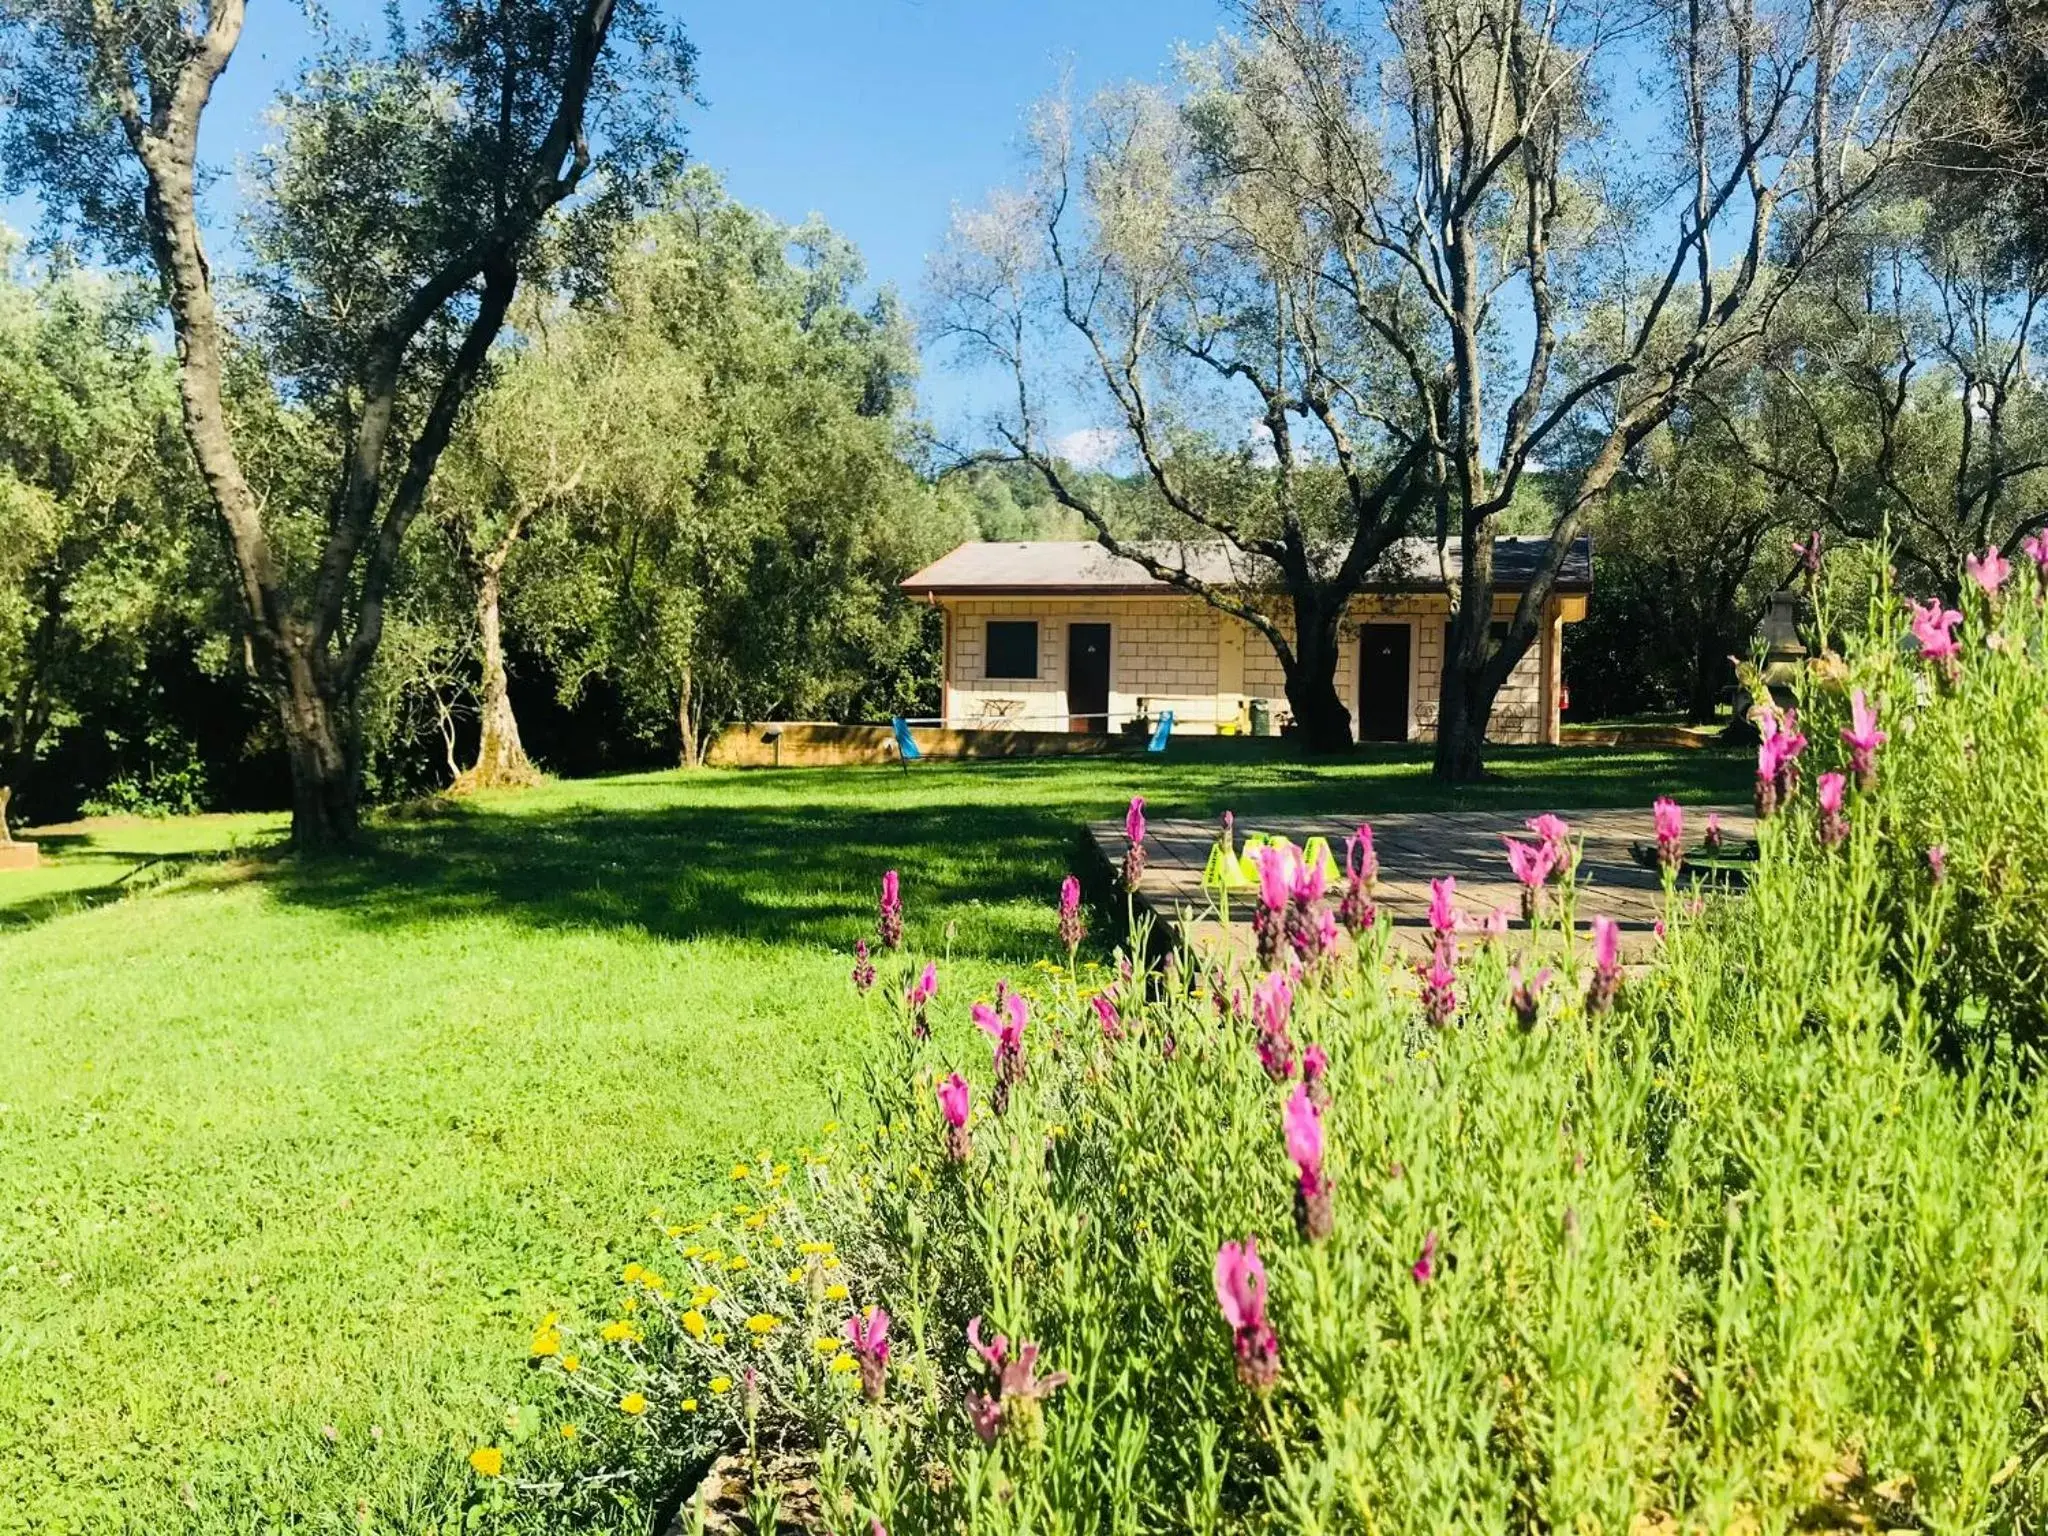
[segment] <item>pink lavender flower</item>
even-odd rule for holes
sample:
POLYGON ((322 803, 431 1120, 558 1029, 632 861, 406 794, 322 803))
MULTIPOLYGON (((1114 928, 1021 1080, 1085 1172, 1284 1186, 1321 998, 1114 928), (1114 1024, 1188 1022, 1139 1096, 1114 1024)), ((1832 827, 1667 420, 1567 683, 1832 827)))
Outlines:
POLYGON ((1711 852, 1719 853, 1723 845, 1723 829, 1720 815, 1716 812, 1710 812, 1707 818, 1704 840, 1705 847, 1711 852))
POLYGON ((1512 872, 1522 887, 1521 904, 1524 919, 1533 923, 1542 911, 1542 892, 1556 868, 1557 847, 1549 841, 1527 842, 1502 834, 1512 872))
POLYGON ((1923 657, 1938 666, 1946 678, 1952 682, 1958 669, 1961 646, 1953 631, 1964 617, 1959 611, 1943 608, 1938 599, 1930 599, 1925 605, 1911 604, 1911 632, 1920 646, 1923 657))
POLYGON ((1926 851, 1925 858, 1931 883, 1939 885, 1945 880, 1948 849, 1944 844, 1937 843, 1929 846, 1926 851))
POLYGON ((2012 566, 1996 546, 1992 544, 1976 556, 1966 556, 1964 563, 1966 572, 1988 598, 1995 596, 2011 575, 2012 566))
POLYGON ((1147 831, 1144 813, 1144 800, 1142 796, 1133 796, 1128 807, 1124 827, 1127 846, 1121 870, 1121 882, 1125 890, 1133 893, 1137 890, 1146 866, 1146 853, 1144 845, 1147 831))
POLYGON ((1806 540, 1793 539, 1791 548, 1809 578, 1817 576, 1822 568, 1823 540, 1821 529, 1813 529, 1806 540))
POLYGON ((1820 776, 1817 787, 1817 797, 1820 814, 1819 836, 1823 846, 1833 847, 1847 837, 1848 827, 1842 812, 1846 783, 1845 775, 1837 772, 1827 772, 1820 776))
POLYGON ((1461 928, 1461 920, 1454 903, 1456 883, 1455 877, 1443 877, 1431 880, 1431 902, 1428 911, 1428 923, 1440 942, 1461 928))
POLYGON ((1295 1049, 1287 1028, 1294 994, 1291 979, 1285 971, 1275 971, 1263 978, 1254 989, 1252 1001, 1253 1018, 1259 1032, 1258 1051, 1262 1065, 1274 1082, 1284 1082, 1293 1075, 1295 1064, 1295 1049))
POLYGON ((1305 965, 1312 966, 1335 945, 1337 934, 1335 919, 1324 904, 1327 875, 1322 859, 1303 859, 1295 862, 1286 920, 1286 932, 1290 946, 1305 965))
POLYGON ((888 1334, 890 1318, 886 1310, 878 1305, 869 1309, 865 1314, 857 1313, 846 1320, 844 1330, 860 1368, 862 1391, 868 1402, 880 1402, 885 1392, 887 1363, 889 1352, 888 1334))
POLYGON ((1373 894, 1379 867, 1370 826, 1362 823, 1355 833, 1346 839, 1346 886, 1336 915, 1343 928, 1355 936, 1372 927, 1377 919, 1373 894))
POLYGON ((1124 1032, 1116 1005, 1108 993, 1098 993, 1090 998, 1090 1004, 1098 1019, 1103 1038, 1112 1041, 1121 1039, 1124 1032))
POLYGON ((1009 1435, 1035 1446, 1044 1440, 1042 1401, 1070 1380, 1066 1372, 1056 1372, 1040 1378, 1035 1371, 1041 1348, 1037 1344, 1019 1339, 1013 1355, 1007 1335, 998 1335, 992 1343, 984 1343, 980 1336, 981 1317, 971 1318, 967 1332, 970 1345, 991 1374, 990 1390, 969 1395, 966 1406, 971 1425, 984 1444, 993 1444, 999 1436, 1009 1435))
POLYGON ((968 1128, 971 1104, 971 1087, 956 1070, 936 1085, 936 1096, 942 1116, 947 1126, 946 1146, 949 1158, 956 1163, 965 1163, 971 1155, 971 1137, 968 1128))
POLYGON ((1682 862, 1684 851, 1684 821, 1682 809, 1676 801, 1667 796, 1654 800, 1653 811, 1659 864, 1664 870, 1675 873, 1682 862))
POLYGON ((1852 724, 1839 733, 1850 752, 1850 767, 1861 790, 1868 791, 1874 782, 1876 750, 1889 738, 1885 732, 1877 728, 1877 711, 1869 702, 1865 690, 1859 688, 1853 691, 1851 702, 1852 724))
POLYGON ((1594 973, 1588 989, 1586 1005, 1589 1014, 1603 1014, 1611 1006, 1620 982, 1619 951, 1620 932, 1618 923, 1610 917, 1601 916, 1593 918, 1594 948, 1594 973))
POLYGON ((1080 913, 1081 888, 1077 877, 1069 875, 1062 882, 1058 912, 1058 931, 1061 944, 1071 953, 1077 949, 1085 936, 1085 932, 1080 913))
POLYGON ((1293 998, 1292 980, 1286 971, 1274 971, 1263 978, 1254 986, 1251 1002, 1253 1021, 1262 1033, 1277 1033, 1285 1030, 1289 1020, 1293 998))
POLYGON ((900 948, 903 941, 903 916, 898 872, 892 869, 883 875, 878 915, 878 936, 883 947, 892 951, 900 948))
POLYGON ((1420 995, 1425 1018, 1432 1027, 1441 1028, 1449 1024, 1457 1013, 1456 973, 1453 963, 1455 949, 1450 937, 1440 935, 1436 941, 1430 963, 1426 966, 1418 962, 1415 968, 1420 986, 1420 995))
POLYGON ((1797 760, 1808 739, 1798 731, 1796 710, 1786 709, 1781 717, 1775 706, 1766 703, 1758 706, 1754 716, 1760 732, 1755 800, 1756 811, 1760 818, 1768 817, 1776 809, 1788 803, 1797 793, 1799 774, 1797 760))
POLYGON ((864 996, 873 986, 876 980, 876 971, 865 938, 856 941, 855 962, 851 972, 851 978, 857 992, 864 996))
POLYGON ((1278 965, 1288 938, 1288 914, 1295 882, 1295 869, 1300 861, 1299 853, 1289 845, 1277 844, 1261 849, 1258 856, 1259 894, 1253 921, 1256 949, 1261 964, 1270 968, 1278 965))
POLYGON ((1302 1053, 1302 1076, 1312 1101, 1320 1108, 1327 1107, 1330 1100, 1328 1080, 1328 1057, 1321 1044, 1310 1044, 1302 1053))
POLYGON ((1320 1110, 1305 1084, 1296 1086, 1283 1111, 1283 1128, 1286 1153, 1297 1169, 1296 1215, 1298 1230, 1305 1241, 1317 1241, 1329 1236, 1335 1226, 1331 1183, 1324 1171, 1325 1152, 1320 1110))
POLYGON ((1427 1286, 1434 1280, 1436 1272, 1436 1260, 1439 1244, 1438 1232, 1433 1228, 1427 1232, 1418 1258, 1411 1267, 1411 1276, 1417 1286, 1427 1286))
POLYGON ((1571 828, 1565 820, 1551 813, 1545 813, 1525 821, 1525 827, 1551 848, 1553 856, 1553 866, 1550 878, 1554 881, 1562 878, 1575 864, 1571 842, 1571 828))
POLYGON ((1262 1394, 1271 1391, 1279 1379, 1279 1341, 1266 1316, 1267 1278, 1257 1253, 1255 1237, 1247 1237, 1242 1245, 1228 1240, 1219 1247, 1214 1266, 1214 1284, 1219 1308, 1232 1333, 1239 1378, 1247 1387, 1262 1394))
POLYGON ((2030 535, 2021 541, 2020 547, 2023 553, 2032 559, 2036 567, 2037 576, 2048 583, 2048 531, 2041 531, 2030 535))
POLYGON ((1508 977, 1510 992, 1510 1003, 1518 1021, 1524 1028, 1532 1028, 1539 1021, 1542 994, 1553 973, 1548 967, 1538 970, 1533 977, 1525 978, 1518 966, 1510 969, 1508 977))
POLYGON ((905 1004, 913 1037, 921 1041, 929 1038, 930 1032, 927 1010, 938 989, 938 979, 935 963, 927 961, 922 970, 906 991, 905 1004))
POLYGON ((1006 982, 998 988, 999 1008, 977 1003, 971 1010, 973 1022, 994 1041, 994 1063, 997 1082, 991 1105, 999 1115, 1006 1112, 1012 1085, 1023 1078, 1025 1071, 1023 1036, 1029 1017, 1029 1004, 1019 995, 1008 991, 1006 982))

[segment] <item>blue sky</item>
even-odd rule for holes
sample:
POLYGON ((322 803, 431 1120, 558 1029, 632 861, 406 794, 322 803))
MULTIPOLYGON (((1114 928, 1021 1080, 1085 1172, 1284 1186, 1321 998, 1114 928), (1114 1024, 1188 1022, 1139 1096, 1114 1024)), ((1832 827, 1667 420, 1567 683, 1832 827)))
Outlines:
MULTIPOLYGON (((1221 6, 1208 0, 785 0, 687 9, 683 13, 698 45, 705 107, 692 129, 699 159, 726 175, 732 194, 788 221, 816 211, 860 246, 873 277, 916 301, 927 255, 942 241, 953 205, 974 203, 1020 170, 1019 142, 1026 110, 1071 68, 1077 93, 1114 79, 1163 77, 1177 40, 1210 40, 1226 17, 1221 6)), ((925 412, 946 432, 972 414, 992 382, 961 375, 929 356, 920 391, 925 412)))
MULTIPOLYGON (((893 285, 915 304, 927 254, 942 241, 952 206, 977 202, 991 188, 1017 175, 1023 114, 1070 67, 1078 92, 1112 79, 1162 77, 1176 41, 1213 38, 1225 15, 1213 0, 748 0, 699 6, 671 0, 700 50, 702 108, 692 114, 689 137, 697 159, 723 173, 732 195, 791 223, 815 211, 860 246, 874 281, 893 285)), ((255 0, 240 48, 209 109, 201 148, 209 162, 225 169, 262 142, 264 108, 312 43, 302 10, 290 0, 255 0)), ((925 411, 944 427, 958 427, 987 386, 928 359, 921 391, 925 411)), ((374 31, 383 0, 330 0, 329 15, 374 31)), ((0 219, 20 227, 34 218, 32 204, 0 205, 0 219)))

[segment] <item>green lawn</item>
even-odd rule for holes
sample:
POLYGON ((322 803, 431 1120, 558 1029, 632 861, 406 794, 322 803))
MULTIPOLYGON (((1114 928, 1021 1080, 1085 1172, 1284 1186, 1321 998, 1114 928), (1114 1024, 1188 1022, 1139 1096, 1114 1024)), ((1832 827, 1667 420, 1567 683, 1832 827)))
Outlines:
POLYGON ((517 1397, 525 1336, 541 1312, 600 1305, 623 1258, 639 1252, 651 1208, 690 1209, 722 1193, 734 1154, 797 1145, 832 1113, 832 1087, 857 1071, 868 1018, 845 979, 883 868, 903 871, 912 945, 954 951, 942 1005, 1053 949, 1053 900, 1085 819, 1116 815, 1135 789, 1161 814, 1391 811, 1446 804, 1570 807, 1741 797, 1747 769, 1724 753, 1503 752, 1499 781, 1446 801, 1411 752, 1318 765, 1179 749, 1169 758, 629 777, 566 784, 381 824, 368 857, 308 868, 245 854, 277 834, 275 817, 91 823, 45 836, 55 868, 0 879, 0 1289, 0 1530, 423 1530, 456 1513, 467 1481, 459 1458, 517 1397))

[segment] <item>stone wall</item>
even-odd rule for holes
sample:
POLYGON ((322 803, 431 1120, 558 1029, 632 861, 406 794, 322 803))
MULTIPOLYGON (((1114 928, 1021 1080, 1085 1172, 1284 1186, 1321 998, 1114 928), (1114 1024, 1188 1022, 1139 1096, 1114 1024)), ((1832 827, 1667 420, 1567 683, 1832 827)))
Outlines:
MULTIPOLYGON (((1269 699, 1277 726, 1288 717, 1281 665, 1264 635, 1195 599, 1176 595, 1111 599, 948 599, 948 659, 945 716, 948 726, 1063 731, 1069 726, 1065 679, 1068 624, 1094 621, 1111 625, 1111 730, 1119 730, 1142 709, 1152 718, 1167 708, 1176 712, 1176 730, 1199 734, 1248 728, 1247 703, 1254 698, 1269 699), (990 619, 1039 621, 1039 676, 1034 679, 992 679, 985 676, 985 628, 990 619)), ((1410 626, 1410 736, 1433 736, 1438 714, 1447 600, 1439 595, 1415 594, 1357 599, 1342 639, 1336 683, 1347 708, 1358 709, 1358 623, 1407 622, 1410 626)), ((1502 743, 1555 742, 1561 619, 1554 601, 1551 621, 1517 666, 1497 699, 1489 736, 1502 743)), ((1495 616, 1503 621, 1512 613, 1515 597, 1497 596, 1495 616)))

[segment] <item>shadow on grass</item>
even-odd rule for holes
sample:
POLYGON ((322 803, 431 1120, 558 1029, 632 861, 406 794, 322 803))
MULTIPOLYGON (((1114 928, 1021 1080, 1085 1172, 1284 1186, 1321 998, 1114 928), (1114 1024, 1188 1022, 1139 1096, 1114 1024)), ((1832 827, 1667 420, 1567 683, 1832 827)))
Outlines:
POLYGON ((561 784, 532 797, 446 804, 431 816, 386 823, 361 858, 278 865, 269 885, 284 899, 378 927, 491 916, 559 929, 632 927, 662 940, 708 939, 848 948, 871 929, 875 888, 884 869, 900 870, 915 943, 929 951, 945 947, 944 925, 954 923, 953 954, 1016 961, 1047 953, 1059 878, 1082 863, 1084 823, 1121 814, 1127 795, 1144 793, 1155 816, 1343 815, 1492 806, 1566 810, 1641 804, 1666 791, 1693 802, 1740 800, 1746 786, 1742 762, 1723 753, 1501 751, 1489 782, 1448 790, 1431 782, 1425 753, 1381 749, 1325 763, 1182 754, 1177 760, 1088 759, 926 764, 907 776, 892 768, 777 770, 697 776, 675 774, 561 784))

